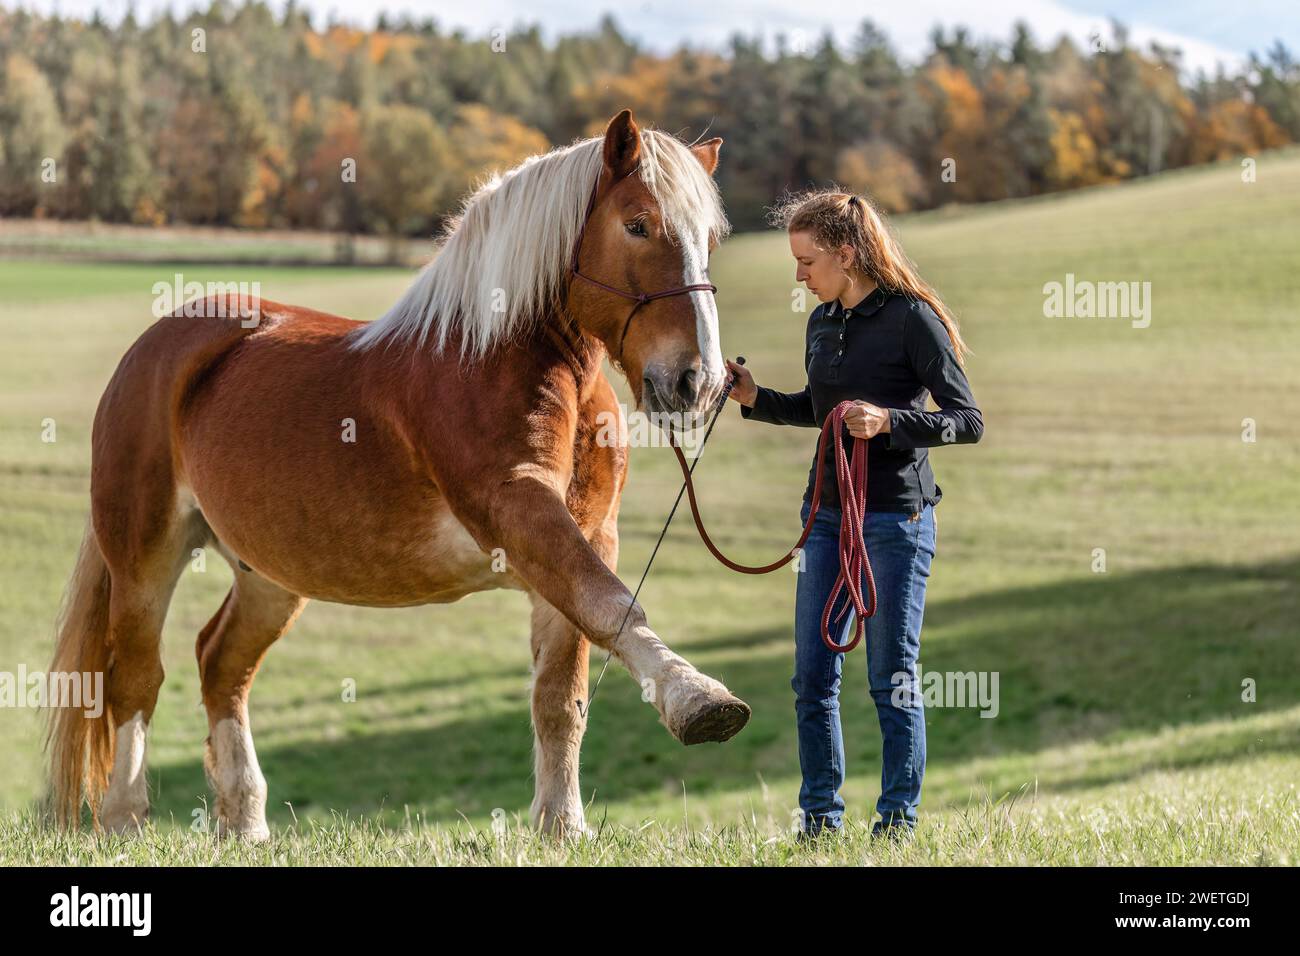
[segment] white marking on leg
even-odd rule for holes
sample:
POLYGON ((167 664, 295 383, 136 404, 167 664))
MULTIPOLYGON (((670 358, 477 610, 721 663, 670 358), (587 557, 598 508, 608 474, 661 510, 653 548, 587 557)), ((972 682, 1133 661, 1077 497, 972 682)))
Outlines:
POLYGON ((226 718, 218 722, 210 735, 205 760, 205 766, 216 796, 216 822, 219 833, 239 836, 252 840, 264 840, 270 836, 265 817, 267 786, 256 757, 251 731, 245 722, 232 718, 226 718))
MULTIPOLYGON (((534 662, 531 673, 530 689, 534 735, 534 763, 535 795, 529 811, 533 827, 552 835, 574 838, 592 833, 586 825, 579 782, 580 745, 586 729, 586 719, 581 709, 585 704, 568 669, 569 654, 586 653, 573 645, 572 626, 562 613, 539 596, 534 594, 533 633, 534 662), (557 664, 551 656, 557 653, 566 656, 557 664)), ((573 658, 572 667, 581 668, 581 661, 573 658)))
POLYGON ((586 824, 578 780, 579 746, 577 742, 567 745, 565 741, 552 741, 547 748, 535 728, 534 749, 535 794, 530 809, 530 815, 533 826, 545 832, 570 838, 592 834, 586 824), (572 748, 565 753, 566 745, 572 748))
POLYGON ((100 814, 102 826, 112 832, 134 832, 146 821, 148 809, 148 798, 146 778, 146 748, 147 724, 142 711, 116 729, 114 764, 107 794, 104 799, 100 814))
POLYGON ((624 664, 659 713, 662 723, 680 740, 690 720, 708 708, 735 700, 734 695, 720 682, 700 672, 685 659, 673 651, 642 621, 635 623, 635 614, 615 644, 615 654, 624 664))

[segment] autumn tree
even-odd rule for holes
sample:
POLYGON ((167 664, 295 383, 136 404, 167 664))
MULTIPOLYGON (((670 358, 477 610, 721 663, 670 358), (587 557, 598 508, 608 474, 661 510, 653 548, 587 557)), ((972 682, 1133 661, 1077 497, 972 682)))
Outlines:
POLYGON ((485 177, 510 169, 528 157, 548 150, 551 146, 543 133, 511 116, 497 114, 481 104, 463 104, 458 109, 451 130, 451 140, 459 168, 448 185, 454 192, 464 193, 485 177))
POLYGON ((455 177, 455 168, 448 138, 423 111, 405 105, 380 106, 363 117, 365 163, 358 166, 358 183, 361 195, 375 226, 391 236, 430 231, 435 213, 449 206, 455 177))
POLYGON ((901 61, 884 32, 866 20, 845 44, 828 35, 732 36, 722 49, 684 48, 668 53, 644 49, 607 16, 593 30, 546 38, 535 23, 473 37, 406 16, 388 17, 377 31, 331 20, 319 29, 296 0, 277 10, 264 0, 212 0, 206 7, 177 15, 167 5, 147 18, 66 18, 0 8, 0 214, 318 228, 398 234, 432 231, 477 178, 550 146, 599 132, 611 114, 630 105, 639 118, 687 138, 720 135, 727 143, 717 177, 736 228, 756 228, 781 192, 839 180, 896 210, 1039 194, 1257 152, 1300 139, 1300 65, 1280 41, 1242 68, 1188 78, 1176 48, 1134 45, 1120 23, 1082 48, 1066 36, 1042 46, 1020 22, 1003 42, 959 28, 934 30, 929 48, 916 62, 901 61))
POLYGON ((31 60, 20 54, 12 54, 3 68, 3 88, 0 92, 0 143, 4 146, 0 159, 0 210, 10 215, 28 215, 42 211, 54 198, 60 182, 58 165, 62 157, 67 138, 53 91, 44 75, 31 60))

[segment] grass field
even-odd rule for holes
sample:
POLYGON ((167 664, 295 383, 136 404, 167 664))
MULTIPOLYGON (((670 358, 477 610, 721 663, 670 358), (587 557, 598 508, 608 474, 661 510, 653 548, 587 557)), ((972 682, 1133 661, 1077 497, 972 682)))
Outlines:
MULTIPOLYGON (((31 820, 43 773, 36 712, 0 708, 0 862, 552 863, 1300 863, 1300 415, 1300 152, 1261 156, 1253 185, 1231 163, 1056 198, 915 216, 899 223, 906 248, 953 306, 975 351, 969 370, 987 425, 979 446, 935 450, 933 460, 944 494, 923 639, 922 670, 999 673, 999 715, 989 720, 972 708, 930 708, 921 832, 910 847, 872 847, 864 836, 879 789, 880 740, 861 649, 848 656, 842 693, 851 831, 839 846, 801 851, 788 838, 799 782, 790 683, 794 576, 735 576, 714 562, 680 514, 640 598, 663 639, 752 704, 752 723, 727 745, 681 748, 655 720, 624 671, 612 666, 594 704, 583 756, 583 792, 601 840, 576 850, 554 848, 519 831, 531 799, 526 599, 518 593, 482 593, 450 606, 384 612, 315 603, 269 657, 253 692, 252 714, 276 838, 266 847, 216 846, 189 826, 209 798, 200 760, 206 734, 192 643, 230 583, 218 561, 181 579, 165 633, 166 678, 149 742, 154 824, 143 841, 52 835, 31 820), (1151 282, 1151 325, 1135 329, 1128 319, 1045 318, 1043 285, 1076 280, 1151 282), (357 681, 357 702, 340 702, 344 679, 357 681), (1254 420, 1257 440, 1243 442, 1243 419, 1254 420)), ((50 655, 53 618, 88 509, 89 426, 98 397, 122 352, 150 321, 151 284, 182 268, 187 279, 259 280, 265 296, 365 318, 382 312, 411 277, 402 271, 0 262, 0 670, 44 670, 50 655), (57 442, 40 440, 45 418, 57 422, 57 442)), ((799 501, 817 432, 745 422, 729 408, 696 472, 706 518, 723 548, 749 564, 773 560, 797 537, 799 501)), ((802 386, 803 314, 790 311, 793 266, 781 235, 739 235, 714 254, 726 354, 745 354, 759 382, 792 391, 802 386)), ((622 517, 621 576, 634 585, 681 479, 666 449, 635 449, 622 517)))
POLYGON ((233 230, 218 227, 176 226, 160 229, 137 225, 22 219, 0 220, 0 258, 34 260, 46 259, 121 262, 252 263, 290 265, 415 265, 427 259, 431 245, 406 239, 321 232, 262 230, 233 230), (350 248, 351 260, 343 257, 350 248))

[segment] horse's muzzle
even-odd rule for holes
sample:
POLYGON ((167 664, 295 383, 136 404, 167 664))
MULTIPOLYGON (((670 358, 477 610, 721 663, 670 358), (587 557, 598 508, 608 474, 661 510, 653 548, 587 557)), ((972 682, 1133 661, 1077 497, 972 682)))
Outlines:
POLYGON ((706 413, 719 391, 718 384, 693 365, 668 368, 656 365, 647 366, 643 378, 643 404, 648 412, 669 412, 686 416, 706 413))

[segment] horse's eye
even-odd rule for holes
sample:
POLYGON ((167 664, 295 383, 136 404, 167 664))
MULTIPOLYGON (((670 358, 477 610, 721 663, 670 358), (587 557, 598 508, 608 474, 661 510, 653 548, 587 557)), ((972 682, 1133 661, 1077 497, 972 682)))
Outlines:
POLYGON ((646 238, 648 234, 644 220, 636 220, 626 224, 626 230, 631 235, 646 238))

